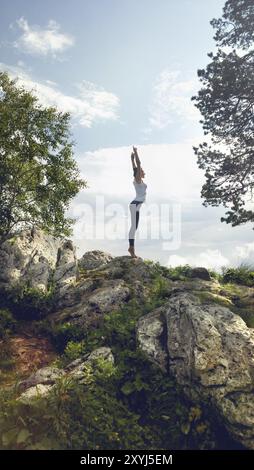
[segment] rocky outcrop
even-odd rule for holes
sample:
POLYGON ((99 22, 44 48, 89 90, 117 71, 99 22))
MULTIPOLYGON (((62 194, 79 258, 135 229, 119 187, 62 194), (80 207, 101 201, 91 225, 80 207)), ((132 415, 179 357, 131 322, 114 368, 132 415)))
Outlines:
POLYGON ((79 261, 79 267, 84 270, 88 270, 95 269, 108 265, 106 264, 114 258, 111 254, 98 250, 91 250, 93 251, 86 252, 83 256, 79 261))
POLYGON ((57 323, 65 321, 69 321, 87 328, 97 325, 104 315, 122 307, 130 298, 133 294, 141 304, 144 302, 151 285, 153 274, 151 266, 139 259, 133 260, 130 256, 114 257, 100 251, 86 252, 82 259, 78 262, 80 270, 79 278, 76 284, 68 284, 55 295, 55 311, 51 316, 52 321, 57 323), (81 266, 86 266, 85 272, 83 272, 81 266))
POLYGON ((57 257, 56 265, 53 277, 53 282, 58 290, 60 295, 64 295, 66 288, 71 284, 75 283, 77 279, 78 273, 78 264, 76 256, 76 250, 71 240, 65 240, 59 248, 58 250, 57 257))
POLYGON ((180 292, 172 296, 163 307, 148 314, 140 319, 137 325, 137 338, 141 349, 147 353, 148 357, 164 371, 173 375, 186 393, 192 399, 208 403, 222 420, 233 437, 247 447, 254 448, 254 330, 249 329, 241 318, 225 307, 213 303, 201 304, 197 298, 189 293, 180 292))
POLYGON ((54 367, 45 367, 38 370, 28 378, 22 381, 18 384, 19 390, 23 391, 17 399, 23 403, 33 405, 33 399, 38 397, 47 396, 59 379, 64 377, 81 382, 85 377, 85 372, 88 366, 96 367, 96 359, 102 359, 111 363, 114 364, 114 357, 110 348, 105 347, 101 347, 70 363, 65 369, 61 369, 54 367))
POLYGON ((118 280, 105 280, 98 288, 98 282, 85 280, 81 285, 81 297, 75 290, 69 291, 69 295, 72 297, 73 303, 69 301, 71 305, 63 309, 58 310, 51 315, 51 322, 60 323, 64 321, 72 322, 74 324, 87 328, 97 326, 98 324, 105 314, 117 309, 121 307, 130 298, 130 289, 124 281, 118 280))
MULTIPOLYGON (((0 289, 11 289, 21 283, 48 292, 54 286, 52 300, 46 314, 53 327, 67 322, 86 330, 103 325, 104 316, 121 309, 132 299, 140 310, 146 302, 153 306, 158 294, 162 305, 140 318, 137 324, 137 340, 140 347, 155 364, 166 374, 173 374, 183 391, 193 400, 207 405, 221 420, 235 439, 247 447, 254 449, 254 330, 247 327, 245 322, 229 309, 237 307, 253 311, 253 290, 245 287, 243 296, 237 289, 234 293, 211 277, 208 271, 203 267, 194 268, 188 272, 188 277, 181 276, 176 280, 167 271, 142 260, 124 256, 114 257, 108 253, 96 250, 86 252, 78 262, 72 241, 57 239, 36 229, 24 231, 17 236, 5 242, 0 249, 0 289)), ((47 395, 61 377, 81 380, 88 365, 97 356, 115 362, 110 348, 102 347, 76 360, 63 369, 58 369, 54 365, 41 368, 20 383, 20 400, 29 404, 36 395, 47 395)))
POLYGON ((45 292, 55 283, 60 288, 77 278, 77 262, 74 248, 71 241, 59 239, 48 234, 37 228, 31 230, 25 230, 2 244, 0 248, 0 288, 5 289, 10 289, 21 284, 34 288, 39 289, 45 292))

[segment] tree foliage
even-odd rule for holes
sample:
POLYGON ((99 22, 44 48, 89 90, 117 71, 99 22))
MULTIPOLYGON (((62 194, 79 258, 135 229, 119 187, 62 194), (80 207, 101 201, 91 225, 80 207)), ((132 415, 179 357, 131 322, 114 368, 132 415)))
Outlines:
POLYGON ((197 156, 198 166, 205 171, 206 181, 202 188, 201 195, 204 199, 203 205, 217 206, 221 204, 229 209, 221 220, 234 226, 254 220, 253 202, 254 172, 254 54, 253 46, 254 32, 254 5, 253 0, 228 0, 224 6, 222 18, 212 20, 211 24, 216 30, 214 38, 217 46, 216 54, 208 53, 211 61, 205 69, 197 70, 202 86, 197 96, 192 97, 203 118, 201 122, 204 130, 204 134, 210 136, 210 143, 204 142, 194 149, 197 156))
POLYGON ((46 231, 58 236, 70 234, 71 220, 65 216, 70 201, 86 183, 80 179, 77 165, 73 157, 73 143, 70 139, 69 123, 71 116, 67 113, 61 113, 54 107, 43 108, 38 102, 38 98, 28 91, 21 87, 5 73, 0 73, 0 198, 0 241, 2 242, 18 229, 33 225, 41 226, 46 231))

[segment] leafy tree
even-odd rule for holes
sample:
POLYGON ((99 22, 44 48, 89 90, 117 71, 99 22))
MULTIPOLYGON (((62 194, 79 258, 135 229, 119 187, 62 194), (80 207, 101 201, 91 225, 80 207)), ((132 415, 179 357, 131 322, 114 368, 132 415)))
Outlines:
POLYGON ((212 59, 205 69, 198 70, 198 75, 202 84, 197 96, 192 97, 204 120, 199 121, 203 124, 204 134, 210 136, 210 143, 205 142, 194 148, 197 158, 198 166, 205 171, 206 181, 202 188, 201 195, 204 199, 203 206, 217 206, 221 204, 229 209, 221 220, 234 226, 254 220, 254 212, 251 205, 253 201, 254 173, 254 54, 253 46, 254 34, 254 5, 253 0, 228 0, 224 6, 222 18, 212 20, 211 25, 217 30, 214 37, 217 47, 216 54, 211 53, 207 55, 212 59))
POLYGON ((4 241, 14 232, 20 228, 36 224, 51 233, 58 236, 70 234, 71 219, 64 217, 70 201, 77 193, 79 189, 86 186, 86 182, 80 179, 77 165, 73 157, 73 143, 70 139, 69 123, 71 116, 67 113, 61 113, 54 107, 43 108, 38 102, 38 98, 22 87, 18 87, 15 80, 11 80, 6 72, 0 72, 0 242, 4 241))

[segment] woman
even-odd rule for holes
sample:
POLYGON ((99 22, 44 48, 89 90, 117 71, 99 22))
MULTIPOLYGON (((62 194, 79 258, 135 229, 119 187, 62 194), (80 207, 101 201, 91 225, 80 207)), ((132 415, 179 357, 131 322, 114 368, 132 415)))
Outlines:
POLYGON ((135 233, 138 227, 139 219, 139 211, 143 202, 145 201, 146 195, 146 191, 147 185, 143 181, 144 176, 145 178, 145 173, 142 168, 140 160, 138 155, 137 148, 133 147, 133 151, 131 155, 132 167, 133 167, 134 179, 133 183, 136 191, 136 196, 134 200, 129 204, 131 215, 131 226, 129 232, 129 246, 128 251, 132 257, 137 258, 135 251, 134 245, 135 237, 135 233))

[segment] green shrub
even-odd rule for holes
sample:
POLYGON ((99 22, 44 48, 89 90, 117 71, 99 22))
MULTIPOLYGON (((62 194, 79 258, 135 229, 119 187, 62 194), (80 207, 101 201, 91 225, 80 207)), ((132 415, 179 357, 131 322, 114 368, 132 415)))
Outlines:
POLYGON ((169 270, 170 274, 169 275, 170 278, 174 280, 184 280, 187 278, 189 278, 192 270, 192 268, 190 265, 186 264, 187 265, 182 265, 174 267, 170 267, 169 270))
POLYGON ((145 263, 151 268, 151 272, 153 275, 155 277, 159 275, 173 280, 184 280, 190 276, 190 273, 192 269, 190 265, 186 264, 187 265, 182 265, 175 267, 168 266, 168 267, 162 265, 158 262, 154 262, 150 260, 145 260, 145 263))
POLYGON ((211 278, 218 280, 220 283, 222 279, 222 275, 218 272, 214 270, 210 269, 208 269, 209 275, 210 273, 211 278))
POLYGON ((84 341, 78 342, 73 341, 69 341, 66 346, 63 354, 59 360, 57 362, 58 366, 61 368, 65 367, 67 364, 77 359, 83 355, 84 349, 84 341))
POLYGON ((41 318, 49 313, 52 307, 53 303, 54 295, 53 291, 44 292, 41 289, 29 287, 28 285, 20 285, 8 292, 5 293, 5 302, 8 307, 12 311, 16 318, 23 320, 30 320, 37 319, 41 318))
POLYGON ((33 326, 33 330, 35 334, 45 335, 49 337, 54 346, 58 353, 63 353, 69 341, 79 342, 83 339, 86 333, 83 328, 79 325, 74 324, 70 322, 58 323, 53 323, 50 319, 46 318, 46 319, 34 322, 33 326))
POLYGON ((0 420, 2 424, 0 433, 3 449, 135 449, 148 448, 148 443, 151 439, 151 433, 149 429, 138 424, 138 417, 116 398, 110 380, 115 371, 111 363, 106 364, 99 360, 100 367, 87 368, 82 384, 71 380, 61 379, 47 398, 39 398, 35 400, 36 406, 28 406, 17 402, 12 398, 1 395, 0 402, 0 420))
POLYGON ((222 270, 222 282, 225 283, 235 283, 245 285, 250 287, 254 286, 254 267, 251 265, 246 263, 242 263, 236 268, 229 268, 223 267, 222 270))

